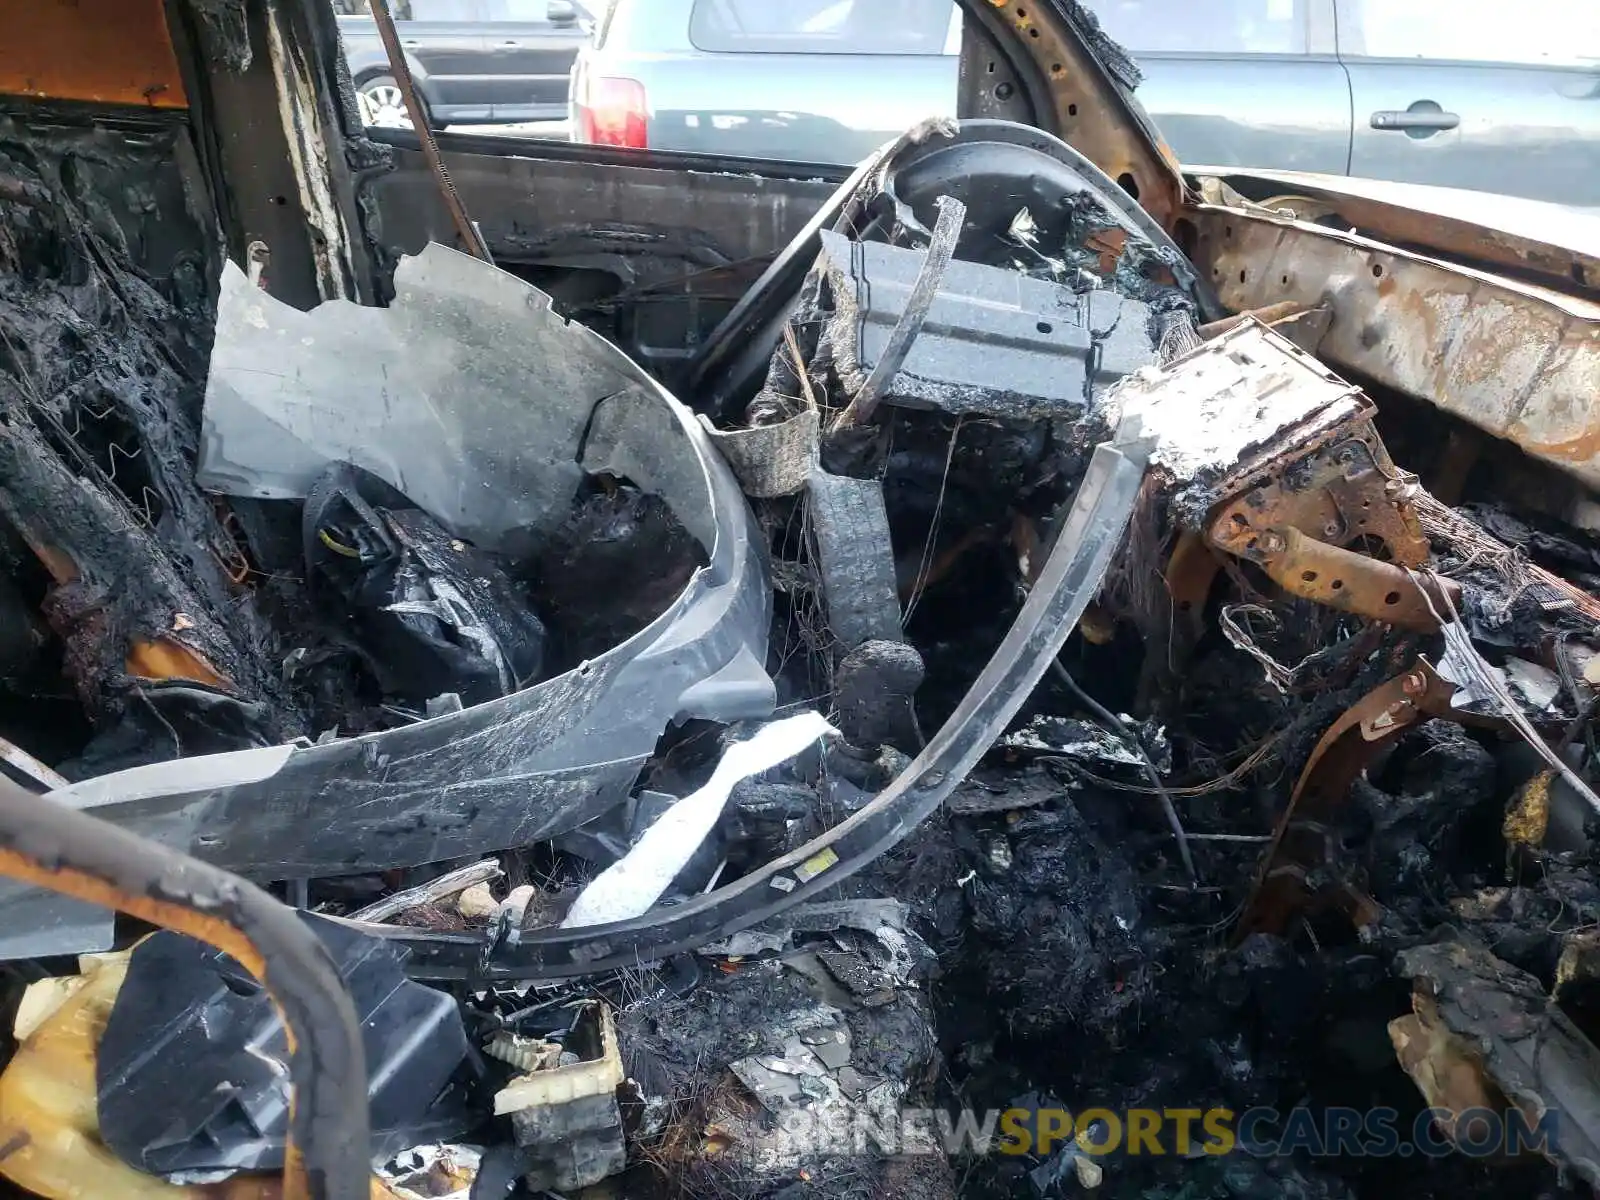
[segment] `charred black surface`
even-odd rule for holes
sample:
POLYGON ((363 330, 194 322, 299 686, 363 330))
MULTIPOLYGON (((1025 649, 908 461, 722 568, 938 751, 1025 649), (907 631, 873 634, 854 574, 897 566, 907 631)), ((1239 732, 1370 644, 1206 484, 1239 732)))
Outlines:
POLYGON ((384 692, 419 708, 444 693, 453 693, 463 705, 483 703, 537 682, 543 675, 546 632, 536 613, 499 560, 459 539, 397 491, 366 472, 345 465, 331 469, 307 499, 302 523, 308 575, 330 625, 354 627, 355 643, 384 692))
MULTIPOLYGON (((884 867, 897 893, 915 902, 940 954, 942 973, 936 992, 940 1043, 949 1067, 942 1104, 981 1111, 1015 1108, 1200 1109, 1305 1108, 1320 1121, 1330 1108, 1393 1109, 1396 1129, 1409 1134, 1426 1105, 1395 1061, 1385 1023, 1407 1009, 1407 986, 1393 977, 1393 954, 1421 934, 1387 934, 1371 947, 1298 945, 1261 935, 1230 949, 1226 927, 1255 855, 1249 846, 1207 853, 1203 863, 1220 885, 1193 895, 1166 882, 1173 876, 1151 856, 1153 833, 1128 824, 1128 809, 1142 798, 1091 791, 1060 792, 1018 817, 951 818, 925 826, 915 844, 884 867)), ((1497 1166, 1457 1155, 1435 1159, 1320 1157, 1308 1152, 1185 1157, 1166 1144, 1162 1156, 1115 1154, 1097 1159, 1105 1180, 1094 1194, 1118 1198, 1347 1198, 1393 1196, 1397 1187, 1421 1197, 1571 1195, 1546 1165, 1497 1166)), ((1082 1195, 1070 1159, 1057 1155, 992 1155, 964 1160, 965 1197, 1082 1195)), ((1522 940, 1540 913, 1555 918, 1562 900, 1541 892, 1505 902, 1485 929, 1522 940)), ((1549 970, 1556 935, 1544 934, 1540 955, 1549 970)), ((1593 911, 1593 898, 1561 924, 1593 911)), ((986 785, 999 791, 1004 776, 989 774, 986 785)), ((1033 785, 1017 775, 1018 800, 1033 785)))
POLYGON ((1421 928, 1450 920, 1446 897, 1473 892, 1504 872, 1505 850, 1500 831, 1504 802, 1497 785, 1495 761, 1490 752, 1459 727, 1435 721, 1402 740, 1382 770, 1357 783, 1353 795, 1371 826, 1365 853, 1372 894, 1392 912, 1421 928))
POLYGON ((101 726, 114 725, 136 687, 124 663, 135 643, 165 640, 186 646, 246 696, 265 703, 274 735, 293 733, 297 725, 270 663, 269 636, 253 610, 230 586, 227 571, 238 555, 219 515, 193 484, 201 398, 212 323, 211 292, 218 263, 213 219, 191 173, 184 129, 155 119, 122 123, 30 109, 26 118, 0 114, 0 176, 12 183, 0 196, 0 386, 6 435, 0 442, 0 511, 56 577, 44 611, 66 646, 66 668, 88 710, 101 726))
MULTIPOLYGON (((645 1193, 664 1196, 826 1197, 830 1200, 872 1200, 877 1197, 930 1200, 956 1195, 951 1170, 939 1155, 894 1160, 869 1141, 855 1148, 847 1135, 829 1148, 786 1141, 782 1116, 764 1110, 724 1068, 737 1061, 779 1061, 797 1049, 796 1032, 843 1029, 848 1065, 826 1064, 836 1083, 818 1089, 814 1104, 820 1108, 841 1107, 876 1089, 891 1088, 912 1106, 931 1104, 939 1051, 925 994, 904 975, 868 1002, 855 1002, 842 984, 838 946, 853 941, 848 933, 823 940, 812 954, 799 947, 787 957, 706 972, 694 990, 679 994, 648 973, 642 980, 648 990, 621 1009, 618 1026, 628 1073, 644 1096, 665 1099, 668 1125, 664 1136, 644 1139, 639 1183, 645 1193), (725 1150, 707 1155, 702 1138, 731 1138, 725 1150)), ((861 934, 853 939, 863 950, 871 939, 861 934)))
POLYGON ((704 553, 662 497, 623 482, 608 479, 608 487, 595 483, 576 500, 568 517, 540 549, 532 569, 535 587, 557 643, 558 669, 566 669, 622 643, 666 611, 704 561, 704 553))

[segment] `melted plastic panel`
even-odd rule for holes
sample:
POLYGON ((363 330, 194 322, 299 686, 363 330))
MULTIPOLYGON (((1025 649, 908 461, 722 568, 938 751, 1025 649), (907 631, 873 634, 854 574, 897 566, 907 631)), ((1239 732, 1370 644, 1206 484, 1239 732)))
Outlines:
MULTIPOLYGON (((199 478, 203 486, 223 493, 265 499, 303 499, 328 465, 346 460, 375 473, 460 535, 491 549, 510 549, 548 534, 565 518, 582 480, 585 437, 600 401, 637 391, 646 410, 659 405, 659 395, 637 366, 598 336, 553 314, 548 296, 515 278, 441 246, 432 245, 396 268, 396 299, 386 310, 333 301, 306 314, 277 302, 231 265, 224 271, 218 316, 218 334, 207 395, 199 478)), ((690 465, 674 481, 669 501, 687 526, 708 542, 711 528, 705 472, 681 438, 673 450, 690 465)))
MULTIPOLYGON (((695 717, 724 721, 770 714, 776 698, 763 668, 772 600, 752 516, 730 472, 687 410, 598 335, 553 316, 546 294, 473 259, 436 247, 401 266, 402 298, 394 310, 366 310, 339 300, 302 315, 251 289, 241 273, 228 269, 207 412, 205 466, 208 477, 293 496, 331 460, 346 453, 480 544, 535 543, 567 519, 586 471, 626 471, 639 488, 654 489, 703 546, 705 561, 662 613, 627 641, 531 688, 450 714, 354 738, 158 764, 88 781, 62 798, 121 824, 256 879, 312 878, 413 865, 537 842, 583 823, 623 798, 669 722, 695 717)), ((16 928, 50 928, 62 936, 55 953, 85 948, 55 897, 6 898, 7 912, 28 914, 16 928)))
MULTIPOLYGON (((283 1161, 289 1110, 289 1049, 286 1032, 269 996, 237 962, 209 946, 166 929, 141 942, 131 954, 125 978, 96 1049, 94 1069, 101 1140, 123 1160, 153 1174, 279 1169, 283 1161)), ((301 914, 334 959, 360 1016, 371 1103, 373 1154, 382 1157, 427 1140, 454 1137, 469 1131, 478 1118, 466 1108, 464 1088, 452 1086, 470 1052, 459 1006, 451 995, 405 979, 402 953, 324 918, 301 914)))

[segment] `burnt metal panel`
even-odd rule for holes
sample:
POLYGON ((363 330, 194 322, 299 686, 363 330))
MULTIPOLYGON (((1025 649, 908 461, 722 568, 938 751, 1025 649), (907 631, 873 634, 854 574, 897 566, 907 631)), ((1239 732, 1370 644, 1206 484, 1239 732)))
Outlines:
MULTIPOLYGON (((1076 293, 1063 285, 975 262, 953 262, 931 306, 926 327, 887 389, 889 403, 954 413, 973 412, 1023 419, 1045 415, 1078 416, 1090 406, 1092 389, 1107 385, 1158 359, 1149 306, 1107 288, 1076 293)), ((839 309, 829 337, 843 376, 856 387, 876 366, 907 303, 923 254, 883 243, 855 242, 827 230, 822 232, 823 262, 839 309)))
POLYGON ((1225 305, 1238 311, 1281 300, 1331 308, 1333 319, 1318 352, 1331 364, 1423 400, 1515 445, 1591 487, 1600 486, 1600 411, 1593 403, 1600 390, 1600 304, 1396 248, 1364 237, 1274 215, 1201 204, 1190 211, 1199 231, 1196 262, 1210 272, 1225 305))
POLYGON ((1228 196, 1230 188, 1267 207, 1312 223, 1333 214, 1364 235, 1470 266, 1504 272, 1527 281, 1593 299, 1600 296, 1600 222, 1592 212, 1538 200, 1427 185, 1296 172, 1195 167, 1193 172, 1207 201, 1240 207, 1238 196, 1228 196))
POLYGON ((1075 0, 961 0, 965 18, 984 31, 1030 87, 1032 107, 1040 127, 1068 142, 1139 200, 1160 225, 1171 230, 1183 207, 1184 185, 1176 159, 1133 94, 1140 75, 1126 51, 1108 38, 1075 0))

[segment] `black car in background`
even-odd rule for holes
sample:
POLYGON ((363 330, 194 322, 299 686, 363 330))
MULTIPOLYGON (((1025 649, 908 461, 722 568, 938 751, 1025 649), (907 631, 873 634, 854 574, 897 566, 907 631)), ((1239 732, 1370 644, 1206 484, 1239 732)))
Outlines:
MULTIPOLYGON (((431 126, 559 120, 566 118, 569 76, 579 48, 587 41, 589 24, 585 8, 568 0, 389 0, 399 35, 431 126)), ((366 0, 334 0, 337 21, 365 123, 378 127, 409 128, 411 124, 366 0)))

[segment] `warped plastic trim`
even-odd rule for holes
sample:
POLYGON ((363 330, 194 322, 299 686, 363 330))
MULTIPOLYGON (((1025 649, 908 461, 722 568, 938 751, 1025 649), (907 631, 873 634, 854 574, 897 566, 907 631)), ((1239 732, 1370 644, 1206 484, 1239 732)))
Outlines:
POLYGON ((407 971, 418 978, 555 979, 624 967, 694 949, 766 920, 829 889, 899 843, 943 802, 989 749, 1035 688, 1099 589, 1134 510, 1150 447, 1136 433, 1097 447, 1043 570, 1005 639, 955 711, 919 755, 875 800, 835 828, 761 869, 707 895, 630 920, 599 926, 524 932, 516 945, 486 943, 481 937, 427 933, 384 926, 363 926, 367 931, 404 941, 414 952, 407 971))
MULTIPOLYGON (((370 466, 454 529, 491 547, 520 530, 558 524, 585 471, 610 471, 660 494, 704 548, 708 560, 666 612, 633 638, 573 670, 503 698, 408 726, 316 745, 279 746, 139 767, 56 791, 54 799, 256 881, 320 877, 423 864, 530 844, 576 827, 623 800, 666 727, 691 718, 728 721, 770 715, 776 698, 764 665, 772 602, 762 540, 741 489, 705 431, 684 406, 604 338, 553 313, 549 295, 471 257, 432 245, 397 269, 397 301, 389 310, 332 300, 305 314, 271 299, 230 266, 224 279, 206 420, 205 480, 214 487, 291 497, 329 461, 359 450, 370 466)), ((54 896, 0 885, 0 959, 98 950, 110 945, 110 913, 54 896)))

